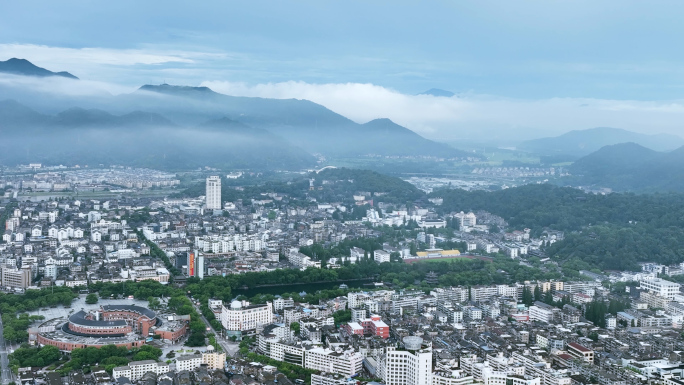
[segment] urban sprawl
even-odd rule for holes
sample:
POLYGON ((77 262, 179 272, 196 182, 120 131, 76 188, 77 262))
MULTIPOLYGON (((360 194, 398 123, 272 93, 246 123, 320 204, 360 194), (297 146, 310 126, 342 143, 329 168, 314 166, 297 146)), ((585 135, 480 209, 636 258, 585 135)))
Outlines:
MULTIPOLYGON (((356 191, 348 203, 315 202, 304 205, 273 205, 288 200, 283 193, 264 193, 259 199, 222 201, 222 177, 208 176, 204 195, 196 198, 131 198, 93 199, 65 196, 58 199, 6 201, 2 217, 5 229, 0 246, 0 285, 8 297, 67 287, 81 294, 71 306, 38 308, 28 332, 28 346, 58 348, 63 365, 76 351, 113 345, 133 350, 152 345, 166 355, 162 358, 133 360, 122 366, 92 365, 92 369, 70 371, 65 379, 54 370, 33 366, 8 369, 7 353, 27 348, 9 344, 1 357, 3 383, 60 385, 64 383, 105 385, 290 384, 483 385, 641 384, 656 380, 665 385, 684 384, 684 347, 681 336, 684 325, 684 296, 679 285, 665 277, 684 274, 684 265, 642 264, 642 271, 581 271, 573 279, 531 280, 483 285, 446 285, 440 263, 463 260, 488 265, 499 255, 522 266, 540 265, 546 271, 558 268, 544 253, 543 247, 563 239, 563 232, 546 229, 534 232, 529 229, 507 232, 505 219, 487 212, 436 213, 443 200, 431 197, 429 205, 374 203, 372 193, 356 191), (256 300, 233 290, 230 298, 197 299, 191 290, 212 278, 316 270, 343 271, 351 266, 371 263, 379 265, 433 263, 435 267, 420 283, 372 278, 333 282, 337 294, 308 303, 306 289, 290 289, 297 295, 257 295, 256 300), (154 300, 99 293, 99 303, 87 303, 94 287, 105 284, 128 285, 149 281, 186 290, 195 314, 200 314, 207 332, 203 347, 187 347, 193 317, 175 309, 170 299, 152 293, 154 300), (329 249, 350 240, 375 239, 394 230, 394 236, 372 248, 351 245, 343 254, 325 258, 313 251, 316 245, 329 249), (345 220, 341 216, 362 207, 366 210, 363 217, 345 220), (303 377, 292 376, 292 366, 305 369, 303 377)), ((33 164, 34 180, 22 180, 19 176, 3 178, 7 198, 17 197, 16 191, 103 190, 105 185, 131 189, 175 186, 179 183, 174 175, 148 170, 42 170, 33 164)), ((525 171, 543 175, 556 170, 525 171)))

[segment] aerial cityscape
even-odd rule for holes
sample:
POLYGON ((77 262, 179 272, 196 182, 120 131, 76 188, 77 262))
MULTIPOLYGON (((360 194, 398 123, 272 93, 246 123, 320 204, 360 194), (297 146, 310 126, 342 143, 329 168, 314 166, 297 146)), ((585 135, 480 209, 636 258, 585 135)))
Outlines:
POLYGON ((684 385, 684 148, 681 53, 667 43, 683 33, 681 5, 672 1, 524 2, 216 2, 37 2, 0 3, 0 224, 5 227, 0 242, 0 385, 684 385))

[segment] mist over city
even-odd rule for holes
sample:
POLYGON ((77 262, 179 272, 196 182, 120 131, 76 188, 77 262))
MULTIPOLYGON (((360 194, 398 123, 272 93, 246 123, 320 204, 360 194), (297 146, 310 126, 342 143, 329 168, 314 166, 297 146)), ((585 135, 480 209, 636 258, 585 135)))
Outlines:
POLYGON ((98 2, 37 0, 0 3, 0 224, 5 227, 0 240, 0 385, 680 385, 684 385, 684 76, 684 53, 673 44, 684 31, 684 10, 677 1, 544 1, 324 2, 310 1, 98 2))

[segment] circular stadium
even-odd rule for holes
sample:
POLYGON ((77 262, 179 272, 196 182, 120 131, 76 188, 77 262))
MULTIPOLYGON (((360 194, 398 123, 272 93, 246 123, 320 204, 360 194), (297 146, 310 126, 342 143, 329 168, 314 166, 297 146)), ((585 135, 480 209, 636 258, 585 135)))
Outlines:
POLYGON ((161 339, 176 343, 186 334, 188 317, 179 317, 172 315, 161 317, 154 311, 140 306, 124 304, 102 305, 98 310, 88 312, 81 310, 70 315, 67 319, 61 318, 52 319, 42 324, 35 332, 36 337, 35 341, 41 345, 50 345, 55 346, 64 351, 70 351, 77 348, 98 347, 111 344, 131 348, 141 346, 156 335, 161 339))

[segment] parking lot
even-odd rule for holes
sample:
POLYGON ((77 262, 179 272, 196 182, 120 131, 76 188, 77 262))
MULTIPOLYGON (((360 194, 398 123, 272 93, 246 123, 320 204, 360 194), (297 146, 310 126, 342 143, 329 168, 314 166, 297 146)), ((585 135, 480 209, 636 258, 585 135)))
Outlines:
POLYGON ((144 300, 128 299, 119 299, 115 300, 105 299, 101 299, 95 304, 86 304, 85 299, 86 295, 82 294, 77 298, 73 300, 71 308, 65 308, 62 306, 58 306, 51 308, 42 308, 28 313, 32 315, 40 315, 44 316, 46 320, 62 317, 66 317, 72 313, 80 310, 84 310, 86 311, 99 309, 101 305, 114 304, 126 304, 144 307, 148 307, 148 302, 144 300))

